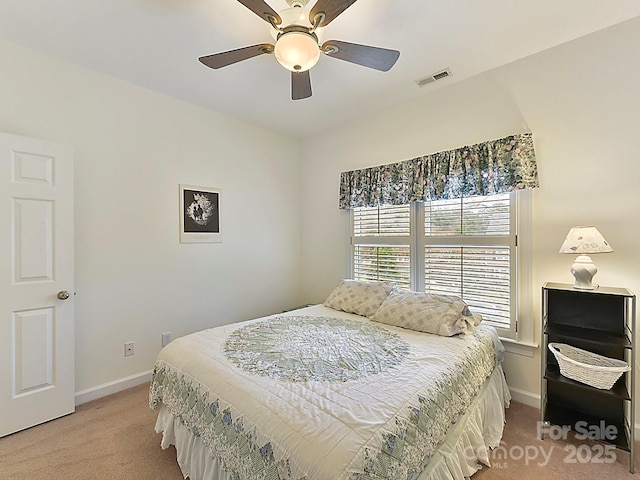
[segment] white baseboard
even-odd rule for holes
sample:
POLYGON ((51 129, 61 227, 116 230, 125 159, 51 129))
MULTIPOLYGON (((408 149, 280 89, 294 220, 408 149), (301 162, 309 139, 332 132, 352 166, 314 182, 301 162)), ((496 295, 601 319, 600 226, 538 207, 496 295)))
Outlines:
POLYGON ((540 408, 540 395, 536 394, 526 391, 512 387, 509 387, 513 400, 535 408, 540 408))
POLYGON ((75 393, 75 406, 79 405, 110 395, 151 381, 152 370, 149 370, 100 385, 83 390, 75 393))

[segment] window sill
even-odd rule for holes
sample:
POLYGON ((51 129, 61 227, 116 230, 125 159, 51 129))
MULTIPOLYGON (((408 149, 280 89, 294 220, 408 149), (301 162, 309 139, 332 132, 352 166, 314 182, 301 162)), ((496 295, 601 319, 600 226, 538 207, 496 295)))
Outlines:
POLYGON ((534 357, 534 352, 538 350, 539 346, 538 344, 522 341, 517 341, 512 339, 506 338, 500 338, 500 339, 505 347, 506 352, 523 356, 530 357, 534 357))

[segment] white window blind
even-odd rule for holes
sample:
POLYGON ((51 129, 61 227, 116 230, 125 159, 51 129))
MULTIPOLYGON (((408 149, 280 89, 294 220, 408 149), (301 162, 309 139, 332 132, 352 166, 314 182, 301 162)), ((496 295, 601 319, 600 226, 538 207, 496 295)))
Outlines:
POLYGON ((374 236, 396 236, 409 237, 411 232, 410 225, 410 205, 402 205, 398 206, 383 206, 354 209, 354 235, 359 237, 374 236))
POLYGON ((393 281, 401 288, 447 295, 457 295, 464 299, 473 311, 482 315, 485 322, 494 325, 503 337, 516 338, 516 322, 516 193, 510 193, 491 196, 435 201, 398 206, 363 207, 352 210, 352 277, 359 280, 374 281, 393 281))
POLYGON ((353 248, 352 275, 353 279, 368 281, 393 281, 401 288, 409 289, 411 285, 411 243, 410 206, 405 204, 400 206, 384 206, 359 208, 352 211, 353 229, 352 244, 353 248))
POLYGON ((425 203, 425 236, 451 236, 455 235, 474 236, 507 235, 511 234, 511 202, 509 194, 481 197, 476 197, 447 200, 438 200, 425 203))
POLYGON ((425 247, 425 291, 437 294, 461 296, 474 312, 482 314, 484 320, 498 327, 509 330, 511 326, 511 256, 509 247, 499 247, 485 248, 469 247, 449 248, 425 247))
POLYGON ((470 306, 471 310, 482 315, 484 320, 498 328, 503 336, 515 337, 515 258, 516 237, 515 208, 515 194, 498 195, 426 202, 424 206, 424 291, 434 293, 460 296, 470 306))

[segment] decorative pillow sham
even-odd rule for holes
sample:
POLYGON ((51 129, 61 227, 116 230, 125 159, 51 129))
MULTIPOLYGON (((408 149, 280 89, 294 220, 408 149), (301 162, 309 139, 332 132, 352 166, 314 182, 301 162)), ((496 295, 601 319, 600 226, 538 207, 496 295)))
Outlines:
POLYGON ((336 288, 332 291, 324 302, 324 306, 337 310, 355 314, 371 318, 391 292, 395 289, 395 285, 390 282, 368 282, 346 279, 339 282, 336 288))
POLYGON ((464 301, 456 296, 435 295, 424 293, 405 291, 394 291, 387 297, 370 320, 417 331, 445 336, 451 336, 462 333, 472 333, 481 320, 481 316, 472 314, 464 301))

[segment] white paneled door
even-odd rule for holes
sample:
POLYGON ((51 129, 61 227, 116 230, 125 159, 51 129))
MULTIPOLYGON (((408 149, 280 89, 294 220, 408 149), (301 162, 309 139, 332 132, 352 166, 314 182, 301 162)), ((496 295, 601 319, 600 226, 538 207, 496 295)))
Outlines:
POLYGON ((73 228, 73 160, 70 148, 35 139, 0 133, 0 437, 73 412, 75 407, 74 396, 74 303, 73 228))

